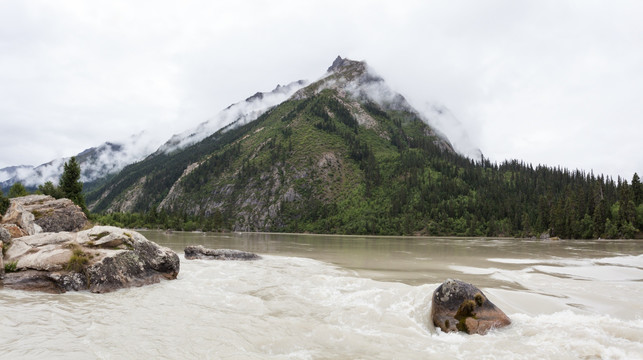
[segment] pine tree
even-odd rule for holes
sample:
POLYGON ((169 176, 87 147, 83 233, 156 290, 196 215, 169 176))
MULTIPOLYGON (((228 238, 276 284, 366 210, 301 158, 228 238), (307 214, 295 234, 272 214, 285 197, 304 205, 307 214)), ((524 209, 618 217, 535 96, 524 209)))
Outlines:
POLYGON ((9 190, 8 197, 11 198, 19 197, 28 195, 29 194, 26 189, 20 182, 17 182, 13 184, 9 190))
POLYGON ((633 200, 636 207, 642 203, 643 203, 643 183, 642 185, 638 174, 634 173, 631 184, 631 187, 633 195, 633 200))
POLYGON ((10 205, 10 200, 6 197, 4 195, 1 189, 0 192, 0 220, 10 205))
POLYGON ((636 221, 636 210, 635 205, 633 199, 632 192, 626 181, 623 181, 618 189, 619 193, 619 206, 618 217, 623 225, 628 222, 633 223, 636 221))
POLYGON ((64 170, 60 179, 59 188, 63 195, 65 197, 73 201, 76 205, 80 206, 86 213, 88 211, 85 204, 84 196, 82 193, 83 184, 80 180, 80 173, 81 171, 80 166, 77 162, 75 157, 72 157, 69 161, 64 164, 64 170))
POLYGON ((38 191, 44 195, 48 195, 58 199, 65 196, 61 193, 61 189, 55 186, 54 186, 52 182, 51 181, 47 181, 44 185, 39 185, 38 187, 38 191))
POLYGON ((607 217, 607 211, 604 199, 600 199, 595 207, 593 215, 593 225, 594 237, 598 238, 602 236, 605 232, 605 224, 607 217))

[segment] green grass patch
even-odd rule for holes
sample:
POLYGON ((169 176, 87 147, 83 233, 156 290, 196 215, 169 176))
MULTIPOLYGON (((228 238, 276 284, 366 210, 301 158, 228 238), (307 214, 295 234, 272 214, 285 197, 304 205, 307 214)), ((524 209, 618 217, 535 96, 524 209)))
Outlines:
POLYGON ((4 264, 4 271, 8 273, 15 272, 17 268, 17 261, 13 261, 4 264))
POLYGON ((109 232, 105 231, 98 234, 92 234, 89 236, 93 238, 93 240, 98 240, 110 234, 109 232))
POLYGON ((78 248, 74 250, 72 255, 65 268, 65 269, 69 271, 78 272, 82 271, 89 262, 90 256, 78 248))

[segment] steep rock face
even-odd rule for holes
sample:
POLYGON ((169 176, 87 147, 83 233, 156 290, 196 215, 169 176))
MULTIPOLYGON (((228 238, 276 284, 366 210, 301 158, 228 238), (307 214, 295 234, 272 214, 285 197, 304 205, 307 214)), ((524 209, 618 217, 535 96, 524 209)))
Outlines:
POLYGON ((472 334, 477 334, 484 335, 491 329, 505 327, 511 323, 510 319, 485 296, 483 292, 471 284, 458 280, 448 279, 433 292, 431 311, 430 316, 434 325, 445 332, 463 331, 472 334))
POLYGON ((143 193, 143 188, 147 180, 146 176, 142 176, 135 185, 127 189, 127 191, 122 195, 122 200, 118 202, 114 202, 107 212, 132 212, 136 203, 140 198, 143 193))
POLYGON ((6 273, 3 282, 6 288, 41 291, 59 293, 74 290, 87 290, 97 293, 110 292, 118 289, 155 283, 163 279, 175 279, 178 274, 180 266, 178 256, 168 248, 161 247, 136 232, 113 227, 97 226, 91 229, 75 233, 68 232, 44 233, 13 239, 11 245, 4 255, 4 263, 15 263, 16 272, 6 273))

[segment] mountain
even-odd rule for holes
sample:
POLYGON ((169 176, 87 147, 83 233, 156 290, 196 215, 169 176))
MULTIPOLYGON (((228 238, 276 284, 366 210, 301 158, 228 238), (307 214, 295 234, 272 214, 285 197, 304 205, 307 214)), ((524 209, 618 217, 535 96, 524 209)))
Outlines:
MULTIPOLYGON (((78 162, 81 167, 81 181, 87 184, 101 180, 108 176, 115 174, 127 165, 144 158, 158 147, 158 144, 148 133, 144 132, 130 136, 123 141, 106 142, 98 146, 87 149, 75 155, 78 162)), ((14 173, 4 171, 8 168, 0 169, 0 185, 4 191, 16 182, 20 182, 28 188, 34 188, 48 181, 57 184, 63 170, 63 166, 70 158, 58 158, 35 167, 31 166, 24 166, 14 173), (1 176, 4 172, 5 177, 1 176)))
MULTIPOLYGON (((144 133, 133 135, 124 141, 118 142, 106 142, 100 145, 85 150, 75 156, 82 169, 81 176, 81 181, 88 183, 99 180, 117 172, 130 163, 140 160, 153 151, 157 145, 144 133)), ((64 164, 70 158, 59 158, 35 167, 31 166, 12 167, 0 169, 0 187, 5 191, 16 182, 20 182, 28 188, 34 188, 48 181, 57 184, 62 173, 64 164)))
POLYGON ((307 83, 303 80, 299 80, 288 84, 284 86, 279 85, 270 92, 258 92, 248 98, 244 101, 233 104, 229 106, 214 117, 200 124, 194 128, 173 136, 157 150, 157 153, 167 153, 184 148, 201 141, 223 127, 234 123, 238 125, 247 123, 255 120, 270 108, 284 101, 307 83))
POLYGON ((211 135, 192 131, 171 140, 159 150, 142 161, 127 167, 87 198, 90 208, 100 212, 155 212, 222 217, 231 228, 238 230, 273 230, 291 228, 302 217, 319 218, 318 211, 329 211, 352 198, 357 206, 390 182, 396 180, 401 160, 412 161, 426 152, 439 156, 446 154, 458 157, 448 139, 429 126, 401 95, 391 90, 382 79, 370 69, 366 63, 337 57, 320 80, 301 88, 284 101, 266 111, 254 120, 238 119, 211 135), (193 145, 178 139, 195 138, 193 145))
MULTIPOLYGON (((232 104, 218 114, 194 128, 173 136, 166 142, 159 147, 160 143, 146 132, 133 135, 122 141, 106 142, 100 145, 85 150, 75 156, 81 167, 81 180, 89 189, 102 182, 108 177, 117 173, 127 165, 141 160, 154 152, 159 153, 171 152, 185 147, 200 141, 218 130, 223 126, 232 123, 245 123, 254 120, 269 108, 282 102, 307 83, 302 80, 283 86, 279 85, 270 92, 258 92, 244 101, 232 104)), ((59 158, 36 167, 27 165, 7 167, 0 170, 0 187, 5 193, 15 182, 20 182, 28 188, 34 189, 38 186, 50 181, 56 184, 62 173, 64 164, 70 158, 59 158)))
MULTIPOLYGON (((454 147, 443 133, 428 125, 455 120, 447 110, 437 105, 422 113, 413 108, 403 96, 393 91, 366 63, 338 57, 319 80, 308 84, 300 83, 276 96, 256 95, 247 99, 244 105, 225 109, 222 116, 173 138, 144 160, 125 167, 116 175, 104 180, 87 195, 87 202, 99 215, 99 222, 132 227, 162 227, 186 230, 220 230, 366 234, 410 234, 476 236, 557 236, 565 238, 629 238, 643 235, 643 187, 637 174, 629 182, 561 168, 535 167, 516 160, 493 164, 474 148, 454 147), (235 109, 258 109, 249 116, 239 116, 235 109)), ((453 126, 457 137, 465 133, 453 126)))
MULTIPOLYGON (((13 166, 7 167, 0 169, 0 186, 4 180, 20 177, 23 172, 27 172, 34 168, 30 165, 19 165, 17 166, 13 166)), ((12 184, 12 183, 8 185, 10 186, 12 184)))

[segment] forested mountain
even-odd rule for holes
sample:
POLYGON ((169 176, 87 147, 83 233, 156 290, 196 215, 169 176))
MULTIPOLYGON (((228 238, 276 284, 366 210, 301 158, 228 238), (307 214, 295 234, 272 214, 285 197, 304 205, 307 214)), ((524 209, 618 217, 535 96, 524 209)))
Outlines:
POLYGON ((640 181, 636 174, 631 184, 577 171, 528 165, 517 161, 493 164, 487 160, 475 161, 457 154, 447 139, 438 133, 398 94, 393 91, 363 63, 338 57, 322 79, 302 88, 287 99, 250 122, 235 122, 191 145, 169 151, 158 151, 144 160, 127 167, 86 196, 91 210, 105 214, 100 221, 129 226, 166 226, 183 230, 304 231, 317 233, 535 236, 545 233, 566 238, 612 237, 633 237, 642 226, 643 210, 640 181))

